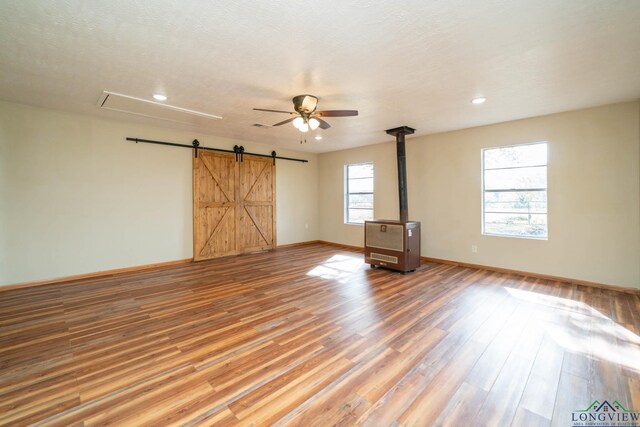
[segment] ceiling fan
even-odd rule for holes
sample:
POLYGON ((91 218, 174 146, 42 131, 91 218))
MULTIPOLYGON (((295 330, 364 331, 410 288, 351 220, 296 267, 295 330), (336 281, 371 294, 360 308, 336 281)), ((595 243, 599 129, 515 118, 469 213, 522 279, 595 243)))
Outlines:
POLYGON ((314 130, 318 128, 327 129, 331 127, 322 117, 337 117, 358 116, 358 110, 334 110, 316 111, 318 101, 318 97, 311 95, 298 95, 292 99, 295 112, 268 109, 254 108, 254 110, 259 111, 273 112, 289 114, 295 116, 277 123, 271 126, 280 126, 292 122, 293 125, 302 132, 308 132, 309 129, 314 130))

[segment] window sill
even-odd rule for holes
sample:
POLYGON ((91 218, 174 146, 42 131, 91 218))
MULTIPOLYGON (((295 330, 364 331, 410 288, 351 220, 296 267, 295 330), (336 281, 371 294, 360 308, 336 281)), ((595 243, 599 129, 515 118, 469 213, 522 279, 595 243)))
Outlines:
POLYGON ((483 236, 496 237, 512 238, 523 239, 531 240, 546 241, 548 240, 548 236, 542 237, 530 236, 512 235, 504 234, 484 233, 485 232, 481 233, 483 236))

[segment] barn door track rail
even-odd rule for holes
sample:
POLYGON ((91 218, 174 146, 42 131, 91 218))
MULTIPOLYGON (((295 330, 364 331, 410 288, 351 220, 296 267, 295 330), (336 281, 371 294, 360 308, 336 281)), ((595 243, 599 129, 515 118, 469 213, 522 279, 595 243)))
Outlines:
POLYGON ((146 143, 171 146, 187 148, 194 150, 194 156, 198 158, 198 150, 202 150, 222 152, 235 154, 236 161, 243 161, 243 155, 245 154, 254 156, 272 158, 274 163, 276 159, 294 161, 305 163, 309 160, 277 156, 276 151, 272 151, 270 155, 264 154, 245 152, 243 146, 235 145, 232 150, 204 147, 200 146, 200 142, 196 139, 193 140, 191 145, 160 141, 150 140, 138 138, 127 137, 126 140, 138 143, 146 143))

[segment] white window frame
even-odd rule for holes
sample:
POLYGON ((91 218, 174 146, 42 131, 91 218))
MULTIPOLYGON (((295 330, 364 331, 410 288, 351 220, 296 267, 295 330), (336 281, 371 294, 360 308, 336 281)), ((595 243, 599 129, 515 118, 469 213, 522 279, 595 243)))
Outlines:
MULTIPOLYGON (((344 166, 344 224, 364 226, 364 222, 351 222, 349 216, 349 194, 371 194, 373 199, 375 200, 375 194, 374 196, 375 186, 375 169, 373 160, 367 162, 351 163, 344 166), (374 188, 372 192, 361 193, 350 193, 349 188, 349 167, 352 166, 364 165, 368 165, 369 163, 372 167, 373 171, 373 177, 371 178, 373 182, 374 188)), ((371 220, 374 220, 374 215, 375 201, 374 206, 371 210, 371 220)), ((370 179, 368 178, 361 178, 364 179, 370 179)))
MULTIPOLYGON (((549 184, 548 179, 549 157, 549 145, 548 141, 538 141, 536 142, 508 145, 482 148, 481 151, 481 234, 488 236, 526 239, 535 240, 548 240, 549 236, 549 213, 548 204, 549 184), (547 147, 547 157, 545 165, 537 165, 532 167, 546 167, 547 171, 546 188, 535 188, 527 189, 521 188, 509 189, 512 190, 545 191, 547 195, 547 208, 545 212, 547 223, 547 231, 546 236, 536 236, 518 235, 502 233, 490 233, 485 231, 485 213, 487 213, 485 207, 485 193, 497 190, 485 190, 485 151, 490 150, 504 148, 529 146, 529 145, 545 144, 547 147)), ((533 166, 514 166, 516 167, 493 168, 486 170, 493 170, 513 168, 512 169, 531 167, 533 166)))

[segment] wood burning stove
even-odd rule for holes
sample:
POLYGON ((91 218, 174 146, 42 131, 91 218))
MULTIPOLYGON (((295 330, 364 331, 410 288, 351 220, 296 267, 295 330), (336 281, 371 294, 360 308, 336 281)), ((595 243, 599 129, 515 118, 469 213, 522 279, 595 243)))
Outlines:
POLYGON ((386 133, 396 137, 396 142, 398 177, 399 205, 400 220, 381 220, 365 221, 365 262, 372 266, 379 266, 403 272, 403 273, 415 270, 420 264, 420 222, 408 220, 408 210, 406 166, 405 135, 414 133, 415 129, 405 126, 386 130, 386 133))

